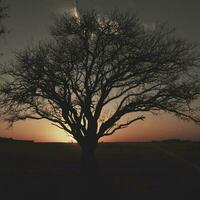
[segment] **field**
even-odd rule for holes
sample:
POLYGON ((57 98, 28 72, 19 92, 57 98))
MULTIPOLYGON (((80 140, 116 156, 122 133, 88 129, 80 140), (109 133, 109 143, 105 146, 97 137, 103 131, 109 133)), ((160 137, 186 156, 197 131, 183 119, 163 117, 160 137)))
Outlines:
POLYGON ((181 199, 196 200, 200 199, 200 142, 170 142, 166 143, 162 142, 142 143, 102 143, 98 145, 96 156, 98 161, 100 174, 96 176, 94 180, 88 180, 85 176, 80 173, 80 150, 77 144, 31 143, 15 143, 0 143, 0 200, 14 199, 17 200, 30 199, 45 200, 53 199, 57 200, 72 199, 87 199, 132 200, 161 199, 159 200, 172 199, 178 200, 181 199))

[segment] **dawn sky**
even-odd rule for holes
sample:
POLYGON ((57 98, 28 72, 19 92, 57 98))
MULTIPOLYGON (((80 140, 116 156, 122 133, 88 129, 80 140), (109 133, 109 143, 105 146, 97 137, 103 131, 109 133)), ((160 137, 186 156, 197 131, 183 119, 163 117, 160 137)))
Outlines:
MULTIPOLYGON (((79 0, 78 7, 83 10, 96 8, 100 12, 105 12, 116 8, 136 14, 143 20, 144 24, 151 25, 158 22, 166 22, 176 28, 178 36, 194 42, 200 43, 200 28, 199 24, 200 14, 200 0, 114 0, 79 0)), ((54 15, 60 14, 74 6, 74 1, 70 0, 5 0, 9 6, 9 19, 6 20, 6 24, 11 33, 0 41, 1 45, 0 52, 4 54, 1 58, 1 62, 5 63, 14 58, 13 52, 17 50, 22 49, 27 46, 34 45, 37 41, 47 39, 48 37, 48 26, 52 24, 54 15)), ((104 139, 104 141, 146 141, 160 139, 177 138, 197 140, 200 140, 200 127, 190 122, 181 121, 170 115, 164 114, 158 116, 154 116, 147 114, 147 119, 143 122, 138 122, 126 129, 120 131, 111 137, 104 139)), ((38 141, 72 141, 65 134, 57 128, 50 125, 50 123, 46 121, 30 121, 26 122, 19 122, 12 128, 6 131, 6 125, 0 122, 0 136, 11 137, 21 139, 26 139, 38 141)))

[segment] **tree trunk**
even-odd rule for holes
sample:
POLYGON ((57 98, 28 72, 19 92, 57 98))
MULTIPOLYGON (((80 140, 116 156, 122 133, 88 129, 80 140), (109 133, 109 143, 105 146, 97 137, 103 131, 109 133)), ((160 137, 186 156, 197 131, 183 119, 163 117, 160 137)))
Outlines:
POLYGON ((95 152, 92 150, 82 150, 82 158, 81 163, 82 161, 82 167, 83 171, 87 173, 87 174, 91 174, 95 173, 95 172, 97 169, 97 163, 95 157, 95 152))
POLYGON ((95 154, 96 144, 94 146, 90 144, 90 146, 88 143, 84 145, 86 146, 81 146, 82 150, 81 165, 81 172, 83 184, 82 186, 84 191, 84 194, 87 195, 82 198, 84 199, 96 199, 99 192, 99 188, 103 185, 102 184, 97 162, 95 158, 95 154))
POLYGON ((82 153, 81 162, 81 171, 87 176, 93 176, 97 175, 98 171, 98 167, 97 162, 95 158, 95 153, 97 142, 85 141, 85 142, 81 144, 82 153))

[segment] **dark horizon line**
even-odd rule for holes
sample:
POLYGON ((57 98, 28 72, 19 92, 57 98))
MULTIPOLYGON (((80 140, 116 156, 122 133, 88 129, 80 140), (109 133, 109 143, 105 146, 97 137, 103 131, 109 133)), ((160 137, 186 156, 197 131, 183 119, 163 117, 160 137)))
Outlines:
MULTIPOLYGON (((154 143, 159 142, 200 142, 200 140, 185 139, 177 138, 168 138, 170 139, 165 139, 155 140, 155 139, 147 141, 108 141, 110 142, 105 141, 101 141, 97 142, 100 144, 105 143, 119 143, 117 144, 124 143, 151 143, 156 142, 154 143)), ((10 137, 0 137, 0 143, 3 142, 17 142, 32 143, 39 144, 37 143, 54 144, 77 144, 77 142, 73 141, 75 142, 70 141, 72 142, 66 142, 62 141, 64 142, 44 141, 27 140, 25 139, 17 139, 10 137)))

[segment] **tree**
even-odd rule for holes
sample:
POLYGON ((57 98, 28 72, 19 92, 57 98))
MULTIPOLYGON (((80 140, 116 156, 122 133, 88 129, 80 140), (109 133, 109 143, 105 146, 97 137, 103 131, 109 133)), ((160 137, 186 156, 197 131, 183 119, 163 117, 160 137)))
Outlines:
POLYGON ((7 16, 8 18, 7 10, 7 6, 3 5, 2 0, 0 0, 0 36, 6 33, 6 29, 4 25, 3 26, 3 21, 7 16))
POLYGON ((47 42, 41 42, 35 47, 28 48, 16 54, 16 61, 6 68, 2 69, 1 75, 7 78, 1 86, 0 95, 1 118, 12 124, 19 120, 32 119, 36 120, 47 119, 54 125, 64 130, 78 142, 82 150, 84 169, 90 170, 95 166, 94 155, 98 141, 101 137, 113 135, 117 130, 124 128, 137 121, 144 120, 146 112, 158 113, 160 110, 174 114, 181 118, 199 123, 198 110, 198 104, 194 102, 199 99, 200 85, 197 73, 199 69, 199 58, 196 46, 175 37, 173 30, 166 25, 157 25, 155 29, 147 29, 137 17, 117 12, 113 12, 106 16, 100 16, 93 11, 81 14, 79 18, 67 15, 59 17, 51 28, 52 39, 47 42))

